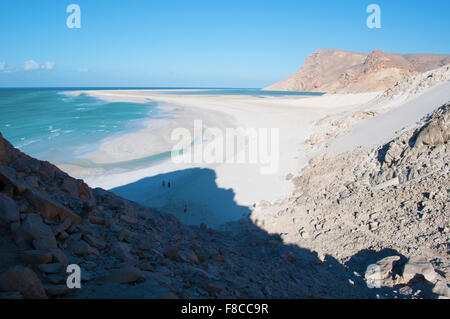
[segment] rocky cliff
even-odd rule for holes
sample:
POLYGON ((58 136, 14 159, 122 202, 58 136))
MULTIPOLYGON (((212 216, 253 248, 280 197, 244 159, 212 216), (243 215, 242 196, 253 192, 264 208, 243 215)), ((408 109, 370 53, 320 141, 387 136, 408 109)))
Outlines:
POLYGON ((349 93, 379 91, 383 91, 396 84, 405 80, 411 76, 450 64, 450 55, 418 54, 396 54, 375 50, 369 54, 345 51, 336 49, 321 49, 308 56, 303 65, 296 73, 285 79, 266 88, 268 90, 293 91, 302 91, 336 93, 349 93))

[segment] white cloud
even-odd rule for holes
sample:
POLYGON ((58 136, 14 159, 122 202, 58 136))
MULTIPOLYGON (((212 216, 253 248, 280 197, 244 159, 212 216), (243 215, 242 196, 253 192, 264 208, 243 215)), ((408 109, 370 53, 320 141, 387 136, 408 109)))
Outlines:
POLYGON ((48 61, 44 63, 41 67, 42 69, 46 69, 49 70, 53 69, 56 63, 54 62, 48 62, 48 61))
POLYGON ((2 61, 4 62, 0 62, 0 71, 5 70, 5 68, 6 62, 2 61))
POLYGON ((24 62, 24 70, 28 71, 29 70, 35 70, 40 69, 49 70, 53 69, 56 63, 54 62, 50 62, 48 61, 44 63, 41 65, 37 62, 34 60, 28 60, 24 62))
POLYGON ((84 73, 89 72, 89 69, 85 67, 83 68, 79 68, 77 71, 81 73, 84 73))
POLYGON ((28 60, 24 62, 24 70, 28 71, 29 70, 35 70, 40 68, 40 66, 36 61, 32 60, 28 60))

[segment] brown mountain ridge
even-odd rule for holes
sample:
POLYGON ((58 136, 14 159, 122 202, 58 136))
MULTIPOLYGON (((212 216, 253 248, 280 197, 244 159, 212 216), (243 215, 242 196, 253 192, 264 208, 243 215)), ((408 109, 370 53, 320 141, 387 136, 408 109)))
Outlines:
POLYGON ((320 49, 308 56, 300 69, 289 77, 265 88, 265 90, 322 92, 333 93, 352 93, 382 91, 411 76, 450 64, 450 55, 426 54, 404 54, 386 53, 380 50, 374 50, 370 54, 346 51, 335 49, 320 49))

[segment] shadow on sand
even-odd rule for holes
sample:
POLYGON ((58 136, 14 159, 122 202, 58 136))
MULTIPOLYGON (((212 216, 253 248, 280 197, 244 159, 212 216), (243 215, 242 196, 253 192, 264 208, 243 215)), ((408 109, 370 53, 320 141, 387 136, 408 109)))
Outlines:
POLYGON ((219 188, 216 183, 216 174, 214 170, 202 168, 190 168, 145 178, 130 184, 109 190, 120 196, 136 202, 145 206, 154 208, 166 213, 170 213, 174 215, 187 225, 199 225, 202 223, 214 228, 227 222, 238 220, 249 215, 251 211, 247 206, 238 206, 234 200, 235 194, 232 189, 227 189, 219 188))
MULTIPOLYGON (((375 262, 388 255, 397 255, 404 259, 402 255, 392 249, 380 251, 363 250, 356 254, 344 265, 328 254, 321 261, 317 253, 301 247, 301 242, 297 245, 285 244, 279 234, 270 234, 253 223, 249 217, 251 210, 247 207, 238 205, 234 200, 235 195, 233 189, 222 189, 217 186, 215 172, 209 169, 193 168, 150 177, 110 190, 116 194, 149 207, 174 214, 182 221, 197 229, 200 222, 204 222, 209 227, 221 224, 220 231, 209 229, 205 234, 206 241, 208 232, 222 238, 216 242, 218 251, 231 251, 230 256, 225 256, 227 262, 232 264, 231 269, 239 268, 239 272, 258 274, 261 281, 248 286, 248 296, 218 296, 225 297, 288 298, 393 298, 392 288, 368 288, 364 280, 364 273, 368 265, 375 262), (183 211, 187 202, 187 212, 183 211)), ((222 275, 222 280, 232 282, 236 280, 231 273, 222 275)))

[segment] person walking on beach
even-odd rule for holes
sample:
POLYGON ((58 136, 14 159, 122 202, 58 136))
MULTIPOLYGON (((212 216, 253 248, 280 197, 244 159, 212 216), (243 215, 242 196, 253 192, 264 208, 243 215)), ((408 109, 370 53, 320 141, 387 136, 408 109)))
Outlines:
POLYGON ((171 186, 170 180, 168 183, 168 188, 172 187, 171 186))

